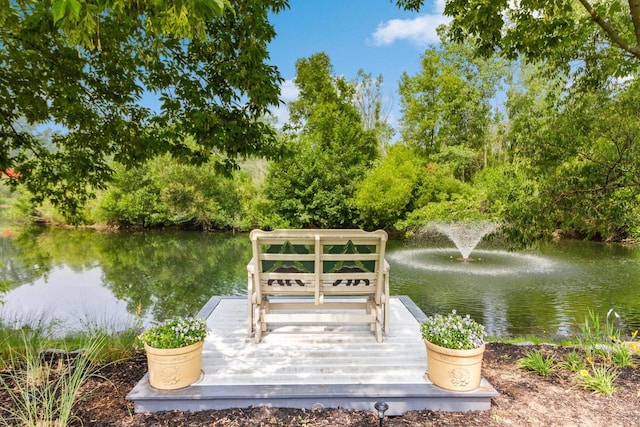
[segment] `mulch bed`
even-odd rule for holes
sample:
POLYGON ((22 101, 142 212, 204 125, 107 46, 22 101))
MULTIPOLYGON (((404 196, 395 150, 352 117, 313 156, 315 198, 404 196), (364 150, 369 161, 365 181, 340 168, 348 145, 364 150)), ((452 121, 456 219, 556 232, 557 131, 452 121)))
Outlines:
MULTIPOLYGON (((500 394, 492 400, 491 410, 459 413, 428 411, 412 411, 396 417, 389 417, 384 420, 384 426, 604 426, 623 426, 640 425, 640 373, 638 367, 620 369, 620 375, 616 381, 617 391, 609 397, 578 388, 574 379, 575 374, 560 370, 545 378, 517 367, 517 360, 533 349, 539 349, 546 355, 553 355, 558 362, 570 349, 553 346, 528 346, 488 343, 483 362, 483 375, 500 394)), ((193 412, 177 411, 133 414, 133 403, 124 398, 146 372, 146 358, 141 351, 129 360, 104 367, 83 386, 81 401, 76 406, 72 426, 220 426, 224 427, 255 426, 336 426, 371 427, 378 426, 378 417, 373 412, 338 409, 313 409, 253 407, 193 412)), ((9 401, 6 391, 0 390, 0 404, 5 408, 9 401)))

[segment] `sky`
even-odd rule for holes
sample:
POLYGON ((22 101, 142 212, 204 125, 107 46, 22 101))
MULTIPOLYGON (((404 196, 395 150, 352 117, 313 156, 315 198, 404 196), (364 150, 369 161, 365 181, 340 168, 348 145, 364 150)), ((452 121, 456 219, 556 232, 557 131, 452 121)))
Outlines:
MULTIPOLYGON (((449 21, 442 14, 445 0, 426 0, 420 12, 408 12, 402 10, 389 0, 291 0, 289 9, 269 17, 277 35, 269 46, 271 64, 277 66, 284 80, 280 97, 287 103, 297 98, 297 90, 294 83, 296 60, 309 57, 317 52, 325 52, 331 60, 336 76, 342 76, 349 80, 355 79, 359 69, 374 76, 383 75, 383 94, 391 109, 389 123, 395 127, 400 116, 400 99, 398 93, 398 85, 403 71, 413 76, 419 71, 421 55, 428 46, 439 42, 436 32, 436 27, 449 21)), ((273 112, 281 126, 288 118, 286 104, 273 112)))

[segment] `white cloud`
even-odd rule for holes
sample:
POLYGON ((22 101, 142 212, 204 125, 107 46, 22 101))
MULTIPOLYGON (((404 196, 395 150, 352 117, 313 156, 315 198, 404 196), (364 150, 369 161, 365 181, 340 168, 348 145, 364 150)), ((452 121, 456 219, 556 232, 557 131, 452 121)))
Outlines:
POLYGON ((285 80, 281 87, 281 94, 282 100, 288 103, 289 102, 297 100, 299 95, 299 89, 293 80, 285 80))
POLYGON ((279 129, 281 129, 283 125, 287 123, 289 119, 288 105, 289 103, 297 100, 299 95, 299 89, 293 80, 286 80, 281 87, 281 99, 284 103, 279 105, 276 107, 271 109, 270 112, 276 120, 275 126, 279 129))
POLYGON ((413 19, 393 19, 379 25, 373 35, 373 44, 377 46, 383 46, 390 45, 399 40, 408 40, 413 43, 421 46, 440 42, 439 38, 436 32, 437 27, 450 21, 450 18, 444 16, 440 13, 423 15, 413 19))

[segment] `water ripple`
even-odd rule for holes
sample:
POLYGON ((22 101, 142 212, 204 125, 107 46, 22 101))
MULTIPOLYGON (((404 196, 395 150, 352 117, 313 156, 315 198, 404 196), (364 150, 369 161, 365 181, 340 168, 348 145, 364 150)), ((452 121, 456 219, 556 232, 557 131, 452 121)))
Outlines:
POLYGON ((457 260, 460 256, 458 251, 445 248, 424 248, 422 249, 406 249, 394 251, 387 254, 387 258, 392 261, 409 267, 429 271, 446 272, 490 276, 517 275, 525 273, 529 274, 533 273, 542 274, 550 273, 556 271, 556 262, 539 255, 527 254, 498 250, 474 250, 470 257, 476 261, 470 262, 461 262, 457 260))

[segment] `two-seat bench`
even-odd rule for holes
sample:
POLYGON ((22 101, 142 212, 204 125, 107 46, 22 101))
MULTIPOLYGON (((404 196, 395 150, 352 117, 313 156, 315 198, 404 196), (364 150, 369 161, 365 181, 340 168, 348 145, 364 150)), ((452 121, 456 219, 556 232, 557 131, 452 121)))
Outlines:
POLYGON ((323 324, 330 323, 368 323, 378 342, 382 342, 382 333, 388 331, 389 325, 388 303, 389 299, 389 267, 384 258, 387 234, 384 230, 369 232, 357 229, 303 230, 286 229, 270 231, 254 230, 250 233, 253 255, 248 267, 248 335, 255 334, 255 341, 259 343, 269 323, 286 323, 290 324, 307 323, 323 324))

